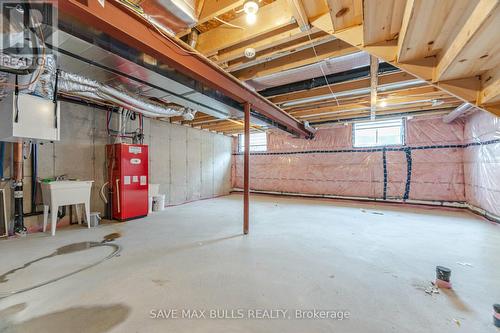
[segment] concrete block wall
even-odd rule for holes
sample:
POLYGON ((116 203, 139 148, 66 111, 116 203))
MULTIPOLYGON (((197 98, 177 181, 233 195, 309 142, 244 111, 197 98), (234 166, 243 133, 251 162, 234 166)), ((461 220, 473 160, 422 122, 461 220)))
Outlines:
MULTIPOLYGON (((150 183, 160 184, 160 193, 166 194, 166 205, 173 205, 228 194, 231 189, 231 138, 226 136, 144 117, 145 144, 149 144, 150 154, 150 183)), ((86 106, 62 102, 61 107, 61 141, 52 143, 39 144, 38 175, 41 179, 65 174, 69 177, 84 180, 94 180, 91 202, 91 210, 104 213, 105 205, 99 196, 100 187, 107 181, 105 145, 115 140, 108 137, 106 130, 106 111, 86 106)), ((30 212, 31 192, 31 175, 30 160, 25 160, 24 176, 25 213, 30 212)), ((25 218, 25 224, 31 232, 41 230, 43 220, 41 216, 25 218)), ((10 177, 11 153, 12 144, 7 144, 5 165, 6 163, 5 177, 10 177)), ((1 183, 0 188, 6 188, 9 208, 12 194, 8 183, 1 183)), ((134 129, 138 126, 132 123, 129 129, 134 129)), ((67 217, 60 225, 69 223, 67 217)))

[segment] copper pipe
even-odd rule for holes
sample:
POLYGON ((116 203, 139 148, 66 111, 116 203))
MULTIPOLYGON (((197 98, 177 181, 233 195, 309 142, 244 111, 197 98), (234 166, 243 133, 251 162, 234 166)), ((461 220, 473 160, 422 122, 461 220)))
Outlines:
POLYGON ((23 191, 23 143, 16 142, 18 143, 14 143, 13 169, 14 189, 14 234, 25 234, 27 230, 24 224, 23 191))
POLYGON ((18 142, 14 143, 14 151, 13 162, 14 166, 13 173, 13 178, 15 182, 22 182, 23 178, 23 144, 21 143, 16 143, 18 142))
POLYGON ((244 108, 244 162, 244 222, 243 231, 245 235, 249 233, 249 170, 250 136, 250 112, 251 106, 249 103, 245 103, 244 108))

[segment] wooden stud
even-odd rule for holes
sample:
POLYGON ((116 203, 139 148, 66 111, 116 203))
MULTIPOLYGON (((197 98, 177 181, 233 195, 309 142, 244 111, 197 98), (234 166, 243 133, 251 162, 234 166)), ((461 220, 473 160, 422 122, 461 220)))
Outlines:
POLYGON ((370 56, 370 111, 370 116, 371 120, 375 120, 377 105, 377 99, 378 79, 378 69, 379 67, 378 58, 374 57, 375 56, 370 56))

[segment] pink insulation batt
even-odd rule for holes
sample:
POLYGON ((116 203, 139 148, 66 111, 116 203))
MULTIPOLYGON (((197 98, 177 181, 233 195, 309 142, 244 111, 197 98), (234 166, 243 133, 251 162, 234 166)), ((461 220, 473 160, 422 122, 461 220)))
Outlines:
MULTIPOLYGON (((411 171, 409 184, 407 154, 405 150, 391 151, 389 147, 385 154, 386 178, 386 198, 404 199, 407 193, 407 199, 420 200, 467 202, 500 216, 500 143, 468 146, 469 142, 483 142, 499 138, 500 119, 485 112, 476 112, 472 116, 446 124, 442 120, 442 116, 424 116, 407 120, 405 134, 405 146, 397 148, 411 147, 411 171)), ((268 131, 268 151, 263 154, 252 154, 250 158, 250 189, 255 190, 303 194, 372 198, 384 198, 384 152, 379 148, 374 151, 352 148, 352 125, 337 124, 330 127, 319 129, 313 140, 299 139, 281 131, 275 130, 268 131)), ((235 152, 233 163, 233 187, 243 188, 243 156, 235 152)))

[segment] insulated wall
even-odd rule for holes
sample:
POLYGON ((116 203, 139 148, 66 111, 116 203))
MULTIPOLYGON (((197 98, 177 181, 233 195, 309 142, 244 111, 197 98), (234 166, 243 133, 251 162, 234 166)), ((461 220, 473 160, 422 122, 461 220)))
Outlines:
MULTIPOLYGON (((352 125, 337 125, 327 128, 319 129, 313 140, 298 139, 284 133, 271 131, 268 135, 268 152, 251 154, 250 167, 250 189, 257 190, 290 193, 387 199, 404 199, 446 201, 465 201, 463 162, 463 138, 464 124, 461 120, 450 124, 444 124, 439 116, 413 118, 406 122, 406 145, 400 147, 352 148, 352 125)), ((233 187, 243 188, 243 156, 235 151, 234 158, 234 174, 233 187)))
POLYGON ((466 147, 464 152, 465 190, 467 201, 474 206, 481 208, 494 215, 500 218, 500 118, 485 112, 476 112, 467 119, 465 126, 465 139, 466 147))
MULTIPOLYGON (((231 187, 231 138, 229 137, 166 122, 144 118, 145 144, 149 145, 150 183, 160 184, 160 193, 166 194, 166 205, 173 205, 195 200, 229 194, 231 187)), ((108 137, 106 130, 106 111, 85 106, 63 102, 61 106, 61 142, 39 144, 38 177, 45 178, 62 175, 83 180, 94 180, 91 202, 91 211, 105 213, 105 206, 99 195, 100 188, 107 180, 105 145, 115 141, 108 137)), ((30 158, 24 162, 24 201, 25 213, 29 213, 31 198, 31 177, 30 158)), ((42 216, 25 218, 25 224, 31 232, 39 230, 42 224, 42 216)), ((11 165, 10 153, 12 145, 8 144, 6 165, 11 165)), ((137 127, 136 122, 128 125, 130 131, 137 127)), ((112 127, 116 127, 116 118, 112 119, 112 127)), ((10 177, 10 170, 6 169, 6 177, 10 177)), ((66 217, 62 224, 69 223, 66 217)))

